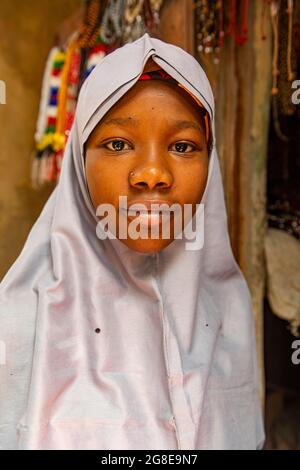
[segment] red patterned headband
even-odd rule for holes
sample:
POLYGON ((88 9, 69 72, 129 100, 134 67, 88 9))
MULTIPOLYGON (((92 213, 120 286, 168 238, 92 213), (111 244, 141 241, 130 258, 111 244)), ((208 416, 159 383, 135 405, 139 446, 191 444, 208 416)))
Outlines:
POLYGON ((139 78, 139 80, 166 80, 169 82, 176 84, 182 88, 194 99, 204 112, 205 127, 206 137, 206 141, 208 144, 209 140, 210 133, 209 122, 209 117, 208 113, 206 109, 203 105, 198 98, 197 98, 188 90, 180 83, 162 69, 157 69, 157 70, 146 72, 142 74, 139 78))

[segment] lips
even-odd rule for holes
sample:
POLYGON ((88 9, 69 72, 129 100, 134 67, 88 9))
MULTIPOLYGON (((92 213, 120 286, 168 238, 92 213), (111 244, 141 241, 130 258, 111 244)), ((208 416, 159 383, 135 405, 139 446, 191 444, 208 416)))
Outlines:
POLYGON ((169 210, 173 203, 163 200, 153 199, 155 200, 140 200, 130 201, 127 208, 120 207, 121 211, 125 212, 126 215, 129 220, 133 220, 138 216, 139 220, 140 225, 155 226, 162 224, 163 220, 163 215, 167 214, 171 216, 174 212, 169 210))
POLYGON ((131 201, 128 203, 128 207, 127 210, 129 211, 131 207, 134 212, 138 211, 142 213, 149 212, 154 212, 152 213, 161 212, 170 212, 170 208, 172 205, 172 203, 164 200, 152 199, 154 200, 141 200, 131 201))

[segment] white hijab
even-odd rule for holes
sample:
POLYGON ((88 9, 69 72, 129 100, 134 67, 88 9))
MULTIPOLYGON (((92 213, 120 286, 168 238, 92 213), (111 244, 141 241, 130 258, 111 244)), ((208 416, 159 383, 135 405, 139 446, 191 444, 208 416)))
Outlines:
POLYGON ((215 142, 213 94, 206 75, 196 60, 180 48, 146 35, 116 50, 99 63, 81 88, 76 115, 64 156, 60 180, 31 230, 21 253, 1 283, 0 335, 2 358, 0 369, 0 448, 7 449, 253 449, 262 447, 264 433, 258 397, 258 379, 253 318, 248 287, 232 253, 229 240, 221 176, 215 142), (183 239, 175 240, 157 255, 142 254, 131 250, 118 240, 100 240, 96 235, 97 218, 88 193, 83 163, 83 146, 92 130, 104 115, 136 82, 150 57, 199 99, 208 110, 212 124, 213 146, 209 164, 209 175, 202 201, 204 205, 204 248, 196 251, 187 251, 183 239))

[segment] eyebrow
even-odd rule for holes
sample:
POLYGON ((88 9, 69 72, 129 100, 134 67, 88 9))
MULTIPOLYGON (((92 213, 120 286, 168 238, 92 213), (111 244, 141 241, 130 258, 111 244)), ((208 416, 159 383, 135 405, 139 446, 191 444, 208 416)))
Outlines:
POLYGON ((136 126, 137 123, 138 125, 138 121, 131 117, 127 117, 123 118, 111 118, 102 122, 105 125, 111 125, 130 126, 136 126))
MULTIPOLYGON (((139 121, 131 117, 126 117, 124 118, 112 118, 104 121, 103 124, 106 125, 117 125, 126 127, 127 126, 133 126, 135 127, 139 122, 139 121)), ((203 131, 200 125, 192 121, 184 120, 172 120, 170 123, 175 127, 179 129, 186 129, 193 128, 199 131, 203 131)))

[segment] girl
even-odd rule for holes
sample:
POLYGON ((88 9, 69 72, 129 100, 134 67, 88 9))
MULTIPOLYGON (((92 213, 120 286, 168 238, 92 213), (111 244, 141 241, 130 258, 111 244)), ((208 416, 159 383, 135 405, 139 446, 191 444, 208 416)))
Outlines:
POLYGON ((94 70, 81 89, 75 119, 65 152, 60 180, 31 231, 20 255, 2 281, 1 290, 0 340, 5 347, 5 361, 0 367, 0 446, 5 449, 253 449, 263 447, 264 433, 259 402, 254 328, 249 291, 243 276, 233 256, 229 240, 221 176, 216 148, 214 124, 215 116, 213 95, 207 77, 196 60, 183 50, 145 34, 142 38, 111 53, 94 70), (128 228, 138 220, 147 236, 152 225, 163 229, 162 213, 149 210, 152 203, 164 203, 172 229, 176 224, 176 216, 168 210, 174 204, 184 211, 186 203, 192 210, 180 230, 164 237, 134 237, 128 228), (204 206, 204 223, 196 224, 196 235, 204 241, 192 248, 187 243, 190 233, 183 231, 202 218, 204 206), (114 209, 118 220, 106 230, 102 223, 106 216, 99 208, 114 209), (134 215, 120 204, 120 196, 126 197, 129 207, 136 203, 145 206, 134 215), (121 237, 122 223, 129 237, 121 237))

